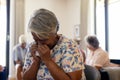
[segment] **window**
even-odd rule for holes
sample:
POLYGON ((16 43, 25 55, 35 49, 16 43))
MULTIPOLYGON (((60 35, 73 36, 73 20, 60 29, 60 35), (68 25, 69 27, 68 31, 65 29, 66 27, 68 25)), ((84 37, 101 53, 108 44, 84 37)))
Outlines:
POLYGON ((6 23, 7 25, 6 21, 7 23, 6 18, 6 0, 0 0, 0 39, 1 37, 0 42, 0 65, 5 66, 6 66, 6 23))
POLYGON ((117 56, 120 54, 119 47, 120 43, 120 39, 119 35, 120 33, 120 21, 119 23, 120 15, 120 0, 96 0, 96 35, 97 35, 100 42, 100 46, 107 51, 108 51, 110 59, 120 59, 120 56, 117 56))
POLYGON ((97 0, 96 3, 97 3, 96 6, 96 34, 100 43, 100 47, 102 47, 105 51, 105 17, 104 6, 104 2, 102 1, 97 0))
POLYGON ((118 56, 120 53, 120 45, 119 47, 120 43, 120 36, 119 38, 120 30, 120 20, 119 22, 120 16, 120 0, 111 0, 111 2, 109 2, 108 7, 108 20, 109 18, 108 22, 109 28, 108 27, 109 31, 108 29, 109 33, 108 32, 109 36, 108 34, 109 38, 109 54, 111 59, 120 59, 120 56, 118 56))

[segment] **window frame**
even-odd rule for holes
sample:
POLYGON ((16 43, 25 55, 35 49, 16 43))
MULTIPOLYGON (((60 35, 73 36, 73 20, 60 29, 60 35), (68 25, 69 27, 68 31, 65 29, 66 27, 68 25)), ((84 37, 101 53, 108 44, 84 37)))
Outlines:
MULTIPOLYGON (((109 45, 110 47, 109 42, 109 35, 110 37, 109 32, 109 18, 108 20, 109 16, 109 10, 108 12, 109 1, 107 0, 102 0, 104 5, 104 10, 105 18, 104 16, 105 22, 105 37, 104 35, 105 39, 105 49, 109 54, 109 45)), ((95 19, 94 23, 95 27, 94 25, 95 29, 94 28, 95 32, 94 32, 97 36, 97 20, 96 22, 97 18, 96 20, 97 16, 96 18, 97 14, 96 15, 97 11, 96 13, 97 9, 96 6, 97 8, 96 4, 97 6, 97 0, 94 0, 95 5, 94 3, 95 6, 94 15, 95 19)), ((120 59, 111 59, 111 61, 116 60, 118 60, 114 62, 120 62, 120 59)))
MULTIPOLYGON (((105 50, 108 51, 109 51, 108 48, 109 45, 108 34, 109 36, 108 31, 108 0, 104 0, 104 10, 105 14, 104 12, 105 16, 105 19, 104 17, 105 21, 105 37, 104 35, 105 39, 105 50)), ((94 14, 94 26, 95 24, 94 28, 95 26, 94 32, 96 36, 97 34, 97 21, 96 23, 97 17, 96 18, 97 14, 97 7, 96 9, 97 5, 96 7, 97 3, 97 0, 94 0, 94 7, 95 5, 94 14)))
POLYGON ((7 15, 6 13, 7 17, 7 24, 6 28, 7 26, 6 30, 7 28, 6 35, 6 78, 8 78, 9 72, 9 56, 10 52, 9 54, 10 45, 9 47, 10 43, 10 37, 9 39, 10 33, 10 0, 6 0, 6 4, 7 8, 6 11, 7 9, 7 15))

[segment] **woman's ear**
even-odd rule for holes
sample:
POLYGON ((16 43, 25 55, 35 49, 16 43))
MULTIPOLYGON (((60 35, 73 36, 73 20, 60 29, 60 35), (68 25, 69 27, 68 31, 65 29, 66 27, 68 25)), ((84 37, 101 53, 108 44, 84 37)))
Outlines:
POLYGON ((59 29, 59 25, 57 25, 56 31, 60 30, 59 29))

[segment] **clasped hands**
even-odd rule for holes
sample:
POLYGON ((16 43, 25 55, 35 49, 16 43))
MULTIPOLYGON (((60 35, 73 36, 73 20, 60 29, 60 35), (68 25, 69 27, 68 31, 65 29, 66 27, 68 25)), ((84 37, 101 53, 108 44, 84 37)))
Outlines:
POLYGON ((43 62, 51 60, 50 51, 49 47, 46 45, 42 44, 38 42, 38 44, 32 44, 30 48, 30 51, 32 56, 34 60, 38 62, 43 61, 43 62), (37 51, 39 56, 36 55, 36 53, 37 51))

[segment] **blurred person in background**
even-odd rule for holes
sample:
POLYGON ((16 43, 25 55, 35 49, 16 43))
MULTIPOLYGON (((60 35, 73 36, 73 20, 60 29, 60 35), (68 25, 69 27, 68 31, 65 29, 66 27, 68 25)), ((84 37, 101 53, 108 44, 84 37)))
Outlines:
MULTIPOLYGON (((90 35, 86 36, 85 40, 87 48, 90 50, 90 54, 89 52, 86 58, 85 64, 95 67, 100 71, 101 75, 101 80, 109 80, 109 76, 110 77, 108 74, 109 70, 104 69, 106 68, 113 67, 119 67, 120 65, 119 64, 111 63, 109 58, 109 54, 99 46, 99 42, 98 38, 94 35, 90 35)), ((115 75, 113 76, 118 76, 113 73, 116 73, 116 71, 112 70, 113 71, 110 70, 110 75, 111 73, 112 71, 112 76, 115 75)))
POLYGON ((22 69, 24 64, 25 56, 27 52, 27 45, 26 38, 24 34, 23 34, 19 36, 19 42, 15 47, 14 45, 13 52, 13 59, 15 66, 16 70, 17 80, 22 80, 22 69))
POLYGON ((87 48, 91 51, 90 52, 87 56, 86 59, 86 64, 96 67, 98 69, 102 68, 103 67, 114 67, 115 65, 115 67, 120 65, 112 63, 111 64, 108 53, 99 46, 99 42, 96 36, 94 35, 89 35, 88 37, 87 35, 85 39, 87 48))

